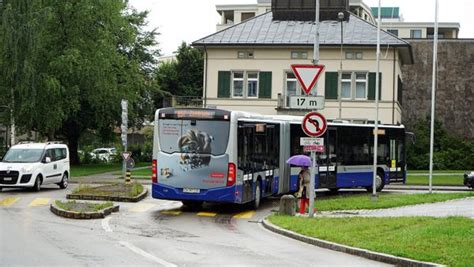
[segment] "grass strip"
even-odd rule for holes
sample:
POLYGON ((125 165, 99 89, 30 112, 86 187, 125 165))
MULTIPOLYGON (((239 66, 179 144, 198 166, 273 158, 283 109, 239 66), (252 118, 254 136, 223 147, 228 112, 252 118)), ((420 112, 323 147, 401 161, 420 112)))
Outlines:
MULTIPOLYGON (((75 166, 71 166, 71 176, 74 177, 78 177, 91 175, 104 173, 113 172, 121 173, 122 165, 122 163, 101 163, 99 164, 86 164, 75 166)), ((148 162, 141 162, 136 164, 136 167, 143 167, 148 166, 151 164, 148 162)))
MULTIPOLYGON (((433 170, 433 172, 434 174, 443 173, 457 174, 461 174, 461 175, 468 171, 465 170, 433 170)), ((429 170, 409 170, 407 171, 408 175, 413 174, 428 174, 429 172, 429 170)))
MULTIPOLYGON (((433 185, 437 185, 442 186, 442 185, 451 186, 463 186, 463 181, 464 177, 462 173, 458 174, 460 175, 433 175, 432 180, 433 185)), ((416 176, 408 175, 407 179, 406 184, 411 185, 428 185, 429 183, 429 177, 428 175, 424 176, 416 176)))
POLYGON ((373 209, 390 208, 410 205, 432 203, 468 197, 474 197, 474 192, 469 192, 467 193, 436 193, 430 194, 426 193, 420 194, 399 194, 383 193, 379 194, 377 201, 373 201, 370 194, 365 194, 353 196, 341 195, 328 199, 316 199, 315 206, 318 211, 350 210, 361 209, 373 209))
POLYGON ((135 197, 141 194, 144 190, 143 185, 136 183, 130 184, 117 184, 98 186, 94 187, 87 185, 81 185, 73 190, 73 194, 86 195, 102 196, 119 197, 135 197))
POLYGON ((444 264, 450 266, 474 266, 474 220, 461 217, 438 218, 426 217, 372 218, 355 217, 347 218, 315 218, 311 219, 299 217, 273 215, 268 218, 272 223, 286 229, 305 235, 347 245, 407 258, 444 264))
POLYGON ((112 202, 93 203, 91 202, 77 202, 73 200, 71 201, 64 202, 57 200, 55 201, 55 205, 64 210, 71 211, 80 212, 78 213, 92 212, 96 212, 103 209, 114 206, 112 202))

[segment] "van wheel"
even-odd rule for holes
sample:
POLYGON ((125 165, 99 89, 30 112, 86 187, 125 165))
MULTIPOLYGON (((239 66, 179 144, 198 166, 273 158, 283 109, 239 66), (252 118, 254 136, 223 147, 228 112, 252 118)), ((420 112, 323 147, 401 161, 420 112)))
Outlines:
POLYGON ((60 183, 58 183, 59 187, 62 189, 66 189, 68 186, 68 177, 67 173, 64 173, 62 179, 60 183))
POLYGON ((36 180, 35 181, 34 185, 32 189, 37 192, 40 191, 41 183, 41 176, 37 176, 36 180))
POLYGON ((255 198, 253 202, 252 201, 252 206, 255 210, 259 208, 261 200, 261 194, 260 181, 257 181, 255 188, 255 193, 254 191, 255 198))

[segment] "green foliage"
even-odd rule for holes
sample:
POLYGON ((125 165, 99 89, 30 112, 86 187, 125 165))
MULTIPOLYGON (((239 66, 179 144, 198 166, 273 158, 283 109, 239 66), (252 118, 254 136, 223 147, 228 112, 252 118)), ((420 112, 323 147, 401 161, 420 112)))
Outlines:
POLYGON ((63 202, 56 199, 55 203, 58 207, 64 210, 70 211, 81 212, 79 213, 90 212, 96 212, 113 206, 113 203, 109 201, 105 202, 96 203, 92 202, 76 202, 75 200, 63 202))
MULTIPOLYGON (((474 169, 474 162, 472 159, 472 155, 474 155, 474 142, 469 140, 464 140, 449 133, 445 130, 440 122, 435 121, 434 136, 434 146, 433 163, 434 169, 439 170, 454 169, 467 170, 474 169)), ((408 130, 414 132, 416 139, 415 145, 410 142, 407 142, 407 160, 408 168, 412 170, 429 169, 430 138, 430 120, 428 119, 419 120, 408 130)))
POLYGON ((182 96, 202 96, 204 56, 201 50, 192 47, 183 42, 178 48, 176 58, 177 59, 169 62, 163 62, 156 71, 155 76, 160 89, 155 92, 153 99, 156 107, 161 107, 164 98, 171 96, 169 95, 182 96))
POLYGON ((272 215, 269 219, 273 223, 283 228, 305 235, 351 246, 408 258, 442 264, 449 266, 472 266, 474 259, 474 230, 474 219, 458 217, 439 218, 427 217, 418 217, 364 218, 360 217, 336 218, 318 218, 312 219, 296 217, 272 215))
POLYGON ((145 117, 152 114, 153 107, 150 91, 154 89, 153 77, 155 58, 160 52, 152 48, 157 45, 155 38, 158 34, 156 30, 144 31, 147 13, 128 9, 126 0, 48 0, 40 1, 18 0, 4 0, 0 5, 1 26, 0 31, 0 94, 8 97, 0 99, 11 106, 14 98, 15 120, 22 131, 35 131, 51 139, 67 140, 71 151, 71 163, 78 163, 78 140, 85 131, 92 130, 104 140, 113 140, 113 130, 121 121, 120 99, 129 99, 129 126, 140 125, 145 117))

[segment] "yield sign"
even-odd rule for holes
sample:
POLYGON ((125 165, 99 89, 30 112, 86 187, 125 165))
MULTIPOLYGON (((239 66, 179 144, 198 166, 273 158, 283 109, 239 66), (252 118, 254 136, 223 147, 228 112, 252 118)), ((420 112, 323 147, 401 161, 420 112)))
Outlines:
POLYGON ((291 67, 301 86, 305 93, 308 95, 320 76, 323 71, 325 67, 324 65, 302 64, 292 64, 291 67))

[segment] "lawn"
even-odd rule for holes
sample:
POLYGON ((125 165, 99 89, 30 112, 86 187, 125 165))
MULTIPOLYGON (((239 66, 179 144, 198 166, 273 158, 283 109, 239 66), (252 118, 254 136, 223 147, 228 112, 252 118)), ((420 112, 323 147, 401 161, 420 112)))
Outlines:
MULTIPOLYGON (((122 163, 101 163, 99 164, 85 164, 77 166, 71 166, 71 176, 73 177, 77 177, 91 175, 117 171, 117 172, 121 171, 122 167, 122 163)), ((136 167, 150 166, 150 163, 146 162, 141 162, 136 164, 136 167)))
POLYGON ((136 197, 141 194, 144 190, 143 185, 135 183, 130 184, 120 184, 106 185, 93 187, 89 185, 81 185, 73 190, 72 194, 80 195, 97 196, 121 197, 136 197))
MULTIPOLYGON (((433 175, 432 180, 432 184, 442 186, 440 185, 453 186, 463 186, 463 173, 459 173, 458 175, 433 175)), ((407 179, 406 184, 411 185, 429 185, 429 177, 428 175, 418 176, 408 175, 407 179)))
MULTIPOLYGON (((433 170, 433 173, 436 174, 442 174, 446 173, 453 174, 463 174, 468 171, 462 170, 433 170)), ((413 174, 429 174, 429 170, 409 170, 407 171, 408 175, 413 174)))
POLYGON ((403 206, 427 203, 432 203, 468 197, 474 197, 474 193, 470 192, 466 193, 453 193, 439 194, 435 193, 431 194, 426 193, 422 194, 394 194, 384 193, 380 194, 376 202, 371 199, 371 194, 366 194, 353 196, 341 195, 334 198, 324 199, 316 199, 315 206, 318 211, 350 210, 359 209, 374 209, 398 207, 403 206))
POLYGON ((342 218, 309 218, 273 215, 268 218, 273 223, 281 227, 307 236, 314 237, 338 243, 402 257, 454 266, 474 266, 474 220, 460 217, 439 218, 423 217, 379 218, 364 218, 360 217, 342 218))

